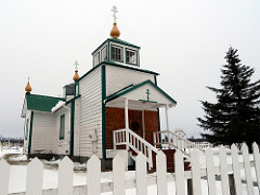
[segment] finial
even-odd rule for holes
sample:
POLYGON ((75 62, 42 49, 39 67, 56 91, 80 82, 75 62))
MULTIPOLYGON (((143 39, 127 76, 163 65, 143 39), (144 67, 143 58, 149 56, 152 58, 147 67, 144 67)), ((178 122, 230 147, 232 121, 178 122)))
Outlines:
POLYGON ((75 82, 80 78, 78 74, 78 68, 79 64, 76 60, 74 64, 75 66, 75 70, 76 68, 75 73, 73 79, 75 82))
POLYGON ((116 13, 118 13, 116 6, 113 6, 112 11, 113 12, 114 12, 113 16, 114 18, 114 22, 113 27, 110 33, 110 35, 111 37, 116 39, 117 38, 120 36, 120 32, 118 28, 117 27, 116 18, 117 20, 116 13))
POLYGON ((32 90, 32 89, 29 82, 29 78, 28 76, 28 81, 26 86, 25 89, 26 93, 30 93, 32 90))

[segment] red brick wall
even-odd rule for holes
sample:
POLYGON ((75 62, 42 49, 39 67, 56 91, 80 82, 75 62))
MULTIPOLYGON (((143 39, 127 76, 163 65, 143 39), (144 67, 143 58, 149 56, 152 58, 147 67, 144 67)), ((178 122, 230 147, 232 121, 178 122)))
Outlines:
MULTIPOLYGON (((106 112, 105 110, 106 118, 105 122, 106 126, 106 148, 108 149, 112 149, 113 147, 113 133, 112 133, 114 130, 123 129, 125 128, 124 108, 116 108, 106 107, 106 112)), ((153 132, 159 130, 158 124, 158 112, 156 111, 144 111, 145 123, 145 138, 149 143, 153 144, 153 132)), ((143 131, 142 126, 143 128, 142 119, 142 111, 136 110, 129 110, 129 128, 142 137, 143 137, 143 131), (135 124, 132 123, 135 122, 135 124)))

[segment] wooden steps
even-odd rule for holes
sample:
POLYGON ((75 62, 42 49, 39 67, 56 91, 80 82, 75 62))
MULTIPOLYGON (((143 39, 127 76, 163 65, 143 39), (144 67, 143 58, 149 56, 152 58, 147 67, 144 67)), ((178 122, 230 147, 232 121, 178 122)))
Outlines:
MULTIPOLYGON (((167 161, 167 172, 175 172, 174 167, 175 163, 174 165, 174 156, 176 155, 174 155, 176 151, 175 149, 170 149, 166 150, 161 150, 165 153, 167 161)), ((188 159, 184 157, 184 170, 187 171, 185 170, 189 170, 191 169, 190 164, 190 162, 186 160, 188 159)), ((153 154, 153 167, 152 171, 156 171, 156 156, 157 155, 153 154)))

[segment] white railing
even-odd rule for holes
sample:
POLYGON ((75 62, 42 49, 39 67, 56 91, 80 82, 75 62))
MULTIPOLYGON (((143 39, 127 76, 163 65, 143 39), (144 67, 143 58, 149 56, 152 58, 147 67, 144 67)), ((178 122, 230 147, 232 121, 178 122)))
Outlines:
MULTIPOLYGON (((158 152, 158 150, 152 145, 137 134, 135 133, 129 129, 120 129, 122 130, 117 130, 113 131, 113 145, 114 149, 121 145, 125 145, 127 150, 132 149, 136 154, 143 153, 146 158, 147 161, 149 166, 149 169, 150 171, 153 166, 153 162, 152 155, 153 151, 156 155, 158 152)), ((135 160, 135 159, 132 155, 131 157, 135 160)))
POLYGON ((195 195, 199 195, 203 194, 202 192, 208 191, 208 195, 215 195, 221 193, 223 195, 237 194, 238 195, 246 194, 250 195, 259 194, 260 188, 260 161, 259 148, 255 143, 253 146, 253 155, 248 154, 248 147, 244 144, 240 152, 234 144, 231 148, 231 152, 227 153, 226 148, 220 147, 218 156, 211 148, 207 149, 205 154, 199 153, 196 149, 191 152, 191 164, 192 166, 190 171, 184 171, 183 154, 179 149, 175 154, 175 173, 166 173, 166 155, 160 150, 156 157, 156 174, 148 174, 146 167, 147 163, 146 158, 142 153, 139 153, 136 159, 136 170, 132 179, 126 179, 125 165, 124 160, 119 154, 113 159, 113 172, 111 172, 112 177, 108 180, 106 171, 106 182, 102 181, 101 162, 94 154, 87 163, 87 171, 85 174, 88 185, 73 186, 74 179, 73 168, 73 163, 69 158, 65 157, 59 164, 57 182, 59 187, 52 189, 43 189, 43 184, 48 181, 43 179, 43 165, 37 158, 32 160, 27 166, 26 184, 24 187, 25 191, 19 191, 12 193, 8 192, 10 179, 20 178, 18 174, 10 176, 10 165, 4 160, 0 160, 0 195, 34 195, 38 194, 47 195, 70 195, 74 194, 81 195, 99 195, 102 193, 110 192, 121 195, 126 194, 126 189, 136 188, 137 195, 148 195, 148 186, 153 188, 153 194, 162 195, 184 195, 188 185, 189 187, 188 191, 195 195), (200 164, 200 156, 205 156, 204 165, 200 164), (220 164, 216 165, 215 158, 219 159, 220 164), (234 194, 229 192, 233 190, 234 194))
POLYGON ((162 147, 162 149, 166 148, 171 149, 173 149, 172 148, 181 150, 186 156, 190 157, 191 150, 195 148, 202 152, 205 152, 204 148, 203 148, 188 140, 176 134, 171 131, 167 130, 163 131, 153 132, 153 137, 154 145, 156 146, 158 145, 162 147))

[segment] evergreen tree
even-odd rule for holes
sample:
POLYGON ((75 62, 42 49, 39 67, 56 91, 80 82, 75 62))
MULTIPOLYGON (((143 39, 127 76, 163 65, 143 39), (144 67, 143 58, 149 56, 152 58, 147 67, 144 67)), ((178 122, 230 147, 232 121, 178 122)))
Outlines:
POLYGON ((221 88, 219 89, 212 87, 206 87, 216 93, 217 103, 210 103, 206 101, 201 101, 205 114, 204 118, 198 118, 199 123, 198 125, 208 132, 200 134, 210 142, 218 144, 229 144, 246 142, 249 146, 254 142, 260 143, 260 80, 251 83, 250 78, 254 72, 254 69, 248 66, 242 65, 236 50, 230 47, 225 57, 227 64, 223 65, 221 80, 221 88))

